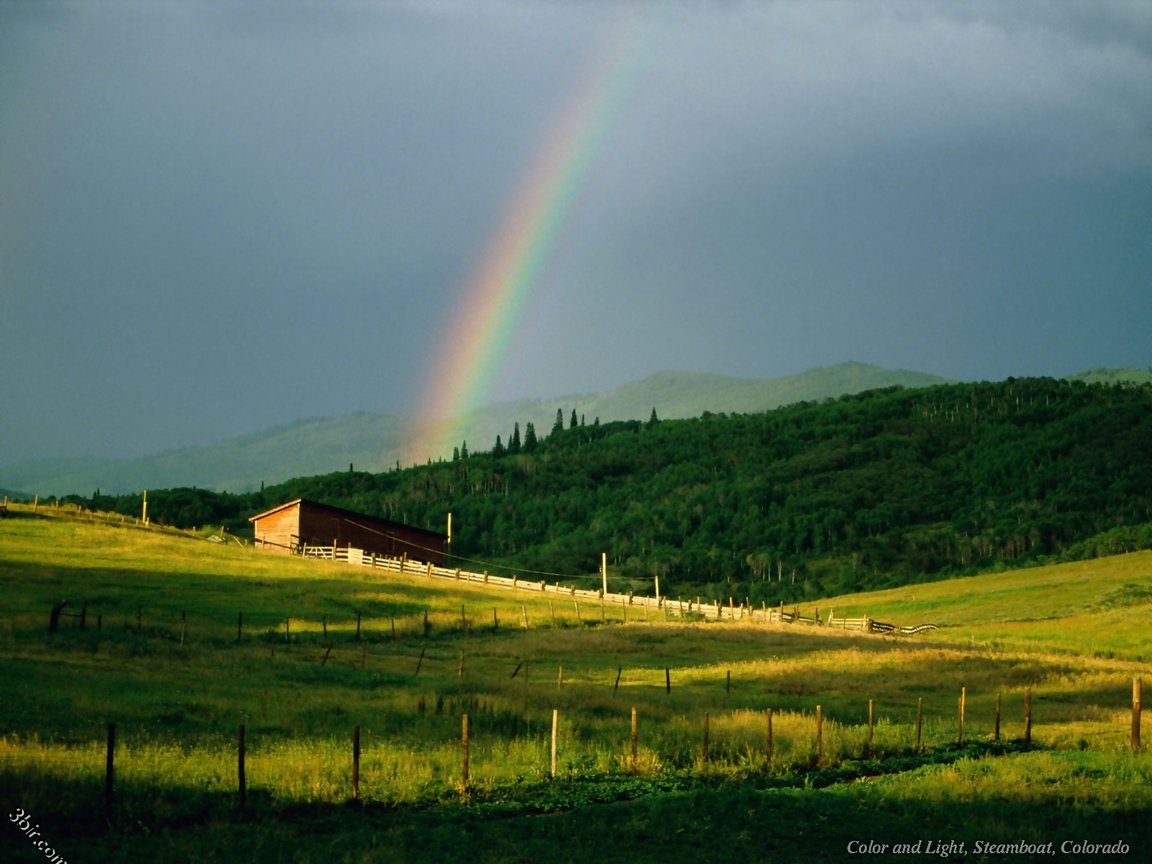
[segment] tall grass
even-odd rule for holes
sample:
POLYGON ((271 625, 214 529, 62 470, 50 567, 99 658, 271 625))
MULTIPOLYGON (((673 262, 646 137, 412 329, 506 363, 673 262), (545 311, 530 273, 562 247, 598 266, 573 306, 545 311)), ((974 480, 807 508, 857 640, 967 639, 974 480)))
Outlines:
POLYGON ((0 528, 0 706, 0 794, 49 822, 97 831, 103 794, 105 726, 117 723, 115 791, 118 825, 171 826, 230 818, 237 796, 237 727, 246 726, 249 807, 341 806, 351 799, 352 727, 361 727, 360 803, 373 807, 441 806, 444 801, 507 801, 551 811, 585 799, 569 789, 597 789, 598 800, 740 779, 771 788, 824 778, 899 775, 903 780, 868 781, 877 794, 899 800, 913 786, 948 800, 993 800, 996 782, 1018 782, 1017 770, 1052 778, 1042 795, 1082 807, 1144 807, 1146 795, 1125 790, 1148 779, 1147 756, 1127 754, 1131 679, 1147 672, 1146 661, 1103 627, 1118 609, 1111 601, 1152 568, 1152 557, 1124 556, 1114 562, 1003 574, 1003 582, 970 580, 936 584, 819 605, 912 623, 938 615, 944 629, 907 640, 801 626, 667 622, 588 608, 582 616, 556 598, 390 576, 343 564, 281 557, 188 537, 58 518, 7 519, 0 528), (1052 757, 1030 751, 991 761, 995 705, 1000 699, 1002 742, 1022 738, 1024 693, 1032 694, 1032 743, 1052 757), (62 598, 89 606, 85 631, 71 618, 48 634, 48 609, 62 598), (471 718, 469 789, 462 788, 461 715, 471 718), (556 782, 551 779, 551 715, 560 711, 556 782), (1029 585, 1037 591, 1039 618, 1024 621, 1029 585), (959 744, 958 699, 965 692, 964 747, 959 744), (630 724, 633 707, 639 720, 635 759, 630 724), (1059 638, 1054 644, 1035 638, 1041 626, 1059 638), (1062 573, 1071 587, 1057 605, 1062 573), (1090 635, 1071 630, 1088 616, 1090 635), (924 708, 917 754, 917 704, 924 708), (816 706, 824 719, 817 745, 816 706))

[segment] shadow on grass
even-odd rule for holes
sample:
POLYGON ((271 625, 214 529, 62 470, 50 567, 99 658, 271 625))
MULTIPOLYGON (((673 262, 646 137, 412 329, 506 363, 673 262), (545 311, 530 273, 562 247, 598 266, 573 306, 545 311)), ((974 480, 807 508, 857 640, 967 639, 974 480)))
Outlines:
MULTIPOLYGON (((60 784, 51 790, 38 790, 24 778, 0 774, 0 798, 28 812, 67 860, 179 862, 280 860, 300 862, 423 861, 454 862, 511 861, 679 862, 856 860, 847 843, 966 843, 965 860, 1053 860, 1050 854, 977 855, 976 842, 1041 844, 1066 841, 1124 842, 1131 851, 1152 849, 1152 832, 1142 805, 1118 806, 1064 793, 1020 795, 1013 789, 973 797, 959 794, 945 804, 917 795, 915 777, 935 767, 1036 751, 1019 744, 972 743, 964 746, 821 766, 786 774, 723 771, 635 776, 613 774, 534 783, 468 794, 446 791, 441 798, 414 805, 364 804, 283 804, 254 789, 241 812, 235 796, 139 786, 119 789, 112 808, 105 812, 100 784, 60 784)), ((8 825, 0 838, 6 861, 45 860, 16 827, 8 825)), ((1137 859, 1097 854, 1093 861, 1137 859)))

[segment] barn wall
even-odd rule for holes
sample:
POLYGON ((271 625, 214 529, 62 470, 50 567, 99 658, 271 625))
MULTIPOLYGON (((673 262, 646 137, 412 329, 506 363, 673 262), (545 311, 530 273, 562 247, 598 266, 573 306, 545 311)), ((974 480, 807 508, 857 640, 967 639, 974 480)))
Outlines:
POLYGON ((299 520, 300 514, 299 505, 274 512, 262 518, 255 523, 255 537, 257 544, 268 544, 263 548, 286 553, 292 551, 300 535, 299 520))

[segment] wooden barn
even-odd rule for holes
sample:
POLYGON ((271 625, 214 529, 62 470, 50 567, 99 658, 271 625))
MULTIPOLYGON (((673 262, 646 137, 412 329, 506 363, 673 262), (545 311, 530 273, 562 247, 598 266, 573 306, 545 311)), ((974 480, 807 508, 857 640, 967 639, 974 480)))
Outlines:
POLYGON ((256 546, 267 550, 300 554, 305 546, 352 547, 381 556, 402 557, 438 565, 443 564, 446 535, 304 499, 297 499, 251 517, 254 528, 256 546))

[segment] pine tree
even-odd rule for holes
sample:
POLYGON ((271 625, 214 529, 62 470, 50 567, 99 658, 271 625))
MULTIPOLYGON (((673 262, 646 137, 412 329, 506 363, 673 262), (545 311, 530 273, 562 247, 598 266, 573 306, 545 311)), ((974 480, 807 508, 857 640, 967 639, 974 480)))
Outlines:
POLYGON ((562 432, 564 428, 564 422, 562 409, 557 408, 555 421, 551 431, 552 436, 562 432))
POLYGON ((570 419, 569 428, 576 428, 578 424, 577 415, 575 409, 573 408, 570 419))
POLYGON ((514 425, 514 430, 508 446, 508 453, 511 455, 518 454, 521 450, 521 440, 519 423, 517 421, 514 425))
POLYGON ((505 455, 506 451, 500 436, 498 434, 491 454, 495 457, 501 457, 505 455))
POLYGON ((647 424, 648 428, 652 428, 659 423, 656 410, 653 406, 650 417, 647 424))
POLYGON ((523 446, 523 451, 528 454, 536 451, 538 442, 533 422, 527 421, 523 446))

